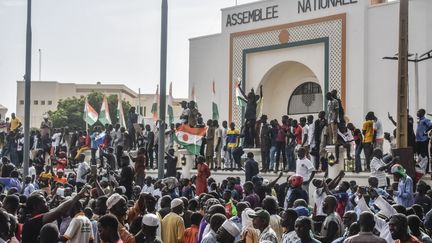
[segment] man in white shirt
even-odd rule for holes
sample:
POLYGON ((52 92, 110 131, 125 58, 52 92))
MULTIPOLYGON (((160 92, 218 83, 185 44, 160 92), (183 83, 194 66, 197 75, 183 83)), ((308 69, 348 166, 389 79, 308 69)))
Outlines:
POLYGON ((223 154, 224 160, 224 168, 230 168, 229 153, 227 151, 223 151, 223 148, 226 147, 227 129, 228 125, 227 121, 223 121, 222 124, 222 149, 224 156, 223 154))
POLYGON ((93 232, 93 227, 91 222, 84 214, 82 210, 82 205, 80 201, 77 201, 74 206, 70 211, 70 216, 72 219, 64 235, 60 237, 63 241, 67 241, 70 243, 87 243, 93 241, 94 237, 93 232))
POLYGON ((381 120, 379 120, 375 115, 374 117, 374 121, 373 128, 376 135, 375 139, 374 148, 374 149, 378 149, 376 148, 383 150, 384 136, 384 132, 381 120))
POLYGON ((87 179, 86 176, 90 173, 91 169, 90 165, 85 161, 84 160, 85 156, 82 154, 81 154, 79 159, 80 163, 78 166, 76 179, 76 183, 78 191, 87 183, 87 179))
POLYGON ((306 149, 302 147, 298 150, 298 158, 296 162, 296 174, 302 176, 304 180, 303 181, 302 189, 306 191, 308 194, 309 190, 309 184, 313 178, 315 174, 315 168, 313 164, 306 156, 306 149))
POLYGON ((61 133, 59 129, 55 129, 55 133, 53 135, 51 139, 52 139, 52 146, 53 150, 52 150, 54 154, 58 151, 60 144, 61 137, 61 133))
POLYGON ((152 178, 149 176, 147 176, 145 180, 145 184, 144 184, 142 189, 141 192, 142 193, 147 193, 153 195, 155 188, 154 190, 154 185, 152 183, 152 178))
POLYGON ((32 182, 32 178, 31 176, 27 176, 25 179, 25 180, 23 184, 24 191, 23 192, 23 196, 24 194, 27 198, 36 190, 32 182))
MULTIPOLYGON (((307 140, 305 145, 307 146, 309 154, 316 145, 314 131, 315 133, 315 128, 314 117, 311 115, 310 114, 307 118, 308 129, 307 132, 307 140)), ((316 156, 310 155, 311 162, 315 164, 316 156)))

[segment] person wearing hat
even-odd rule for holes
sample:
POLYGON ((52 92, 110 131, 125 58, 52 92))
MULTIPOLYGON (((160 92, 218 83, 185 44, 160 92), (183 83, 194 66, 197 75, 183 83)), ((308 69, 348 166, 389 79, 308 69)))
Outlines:
POLYGON ((129 232, 125 226, 125 222, 127 214, 127 210, 128 210, 126 199, 118 193, 114 193, 108 198, 106 202, 107 210, 116 217, 119 222, 118 229, 118 231, 120 235, 121 240, 125 243, 135 243, 135 239, 134 235, 129 232))
POLYGON ((142 222, 142 227, 140 231, 136 236, 136 243, 162 243, 156 236, 156 231, 160 224, 159 219, 155 214, 150 213, 143 215, 142 222))
POLYGON ((394 181, 398 181, 398 189, 394 194, 396 197, 396 201, 398 204, 403 206, 407 208, 412 206, 414 202, 413 199, 413 181, 410 176, 408 176, 405 169, 399 164, 396 164, 391 167, 391 173, 392 173, 394 177, 394 181))
POLYGON ((171 243, 182 242, 185 228, 183 218, 181 217, 183 213, 184 205, 182 199, 176 198, 171 201, 170 209, 171 207, 171 212, 163 218, 162 223, 162 241, 171 243))
POLYGON ((253 224, 254 228, 259 230, 261 232, 259 236, 259 242, 263 242, 263 241, 271 243, 277 243, 278 241, 277 235, 275 231, 271 228, 269 224, 270 222, 270 214, 265 210, 261 209, 249 215, 253 220, 253 224))
POLYGON ((53 122, 49 121, 49 117, 47 113, 46 112, 43 116, 43 121, 41 122, 40 129, 41 136, 45 136, 47 133, 49 137, 51 137, 52 123, 53 122))
POLYGON ((218 242, 229 243, 234 243, 235 238, 240 235, 240 231, 238 227, 232 222, 228 220, 225 220, 225 221, 222 225, 218 230, 216 234, 216 239, 218 242))
MULTIPOLYGON (((64 175, 64 170, 62 169, 57 169, 57 174, 53 176, 53 181, 56 183, 67 184, 68 182, 67 178, 64 175)), ((52 174, 54 174, 53 172, 52 174)))

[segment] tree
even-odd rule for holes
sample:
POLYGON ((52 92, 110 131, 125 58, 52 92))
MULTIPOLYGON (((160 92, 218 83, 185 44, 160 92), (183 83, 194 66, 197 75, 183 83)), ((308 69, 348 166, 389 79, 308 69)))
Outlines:
MULTIPOLYGON (((49 115, 54 127, 58 128, 63 127, 76 128, 81 130, 85 129, 86 125, 83 119, 85 98, 84 96, 78 97, 80 98, 75 97, 63 99, 59 100, 56 111, 49 111, 49 115)), ((89 103, 99 114, 103 98, 103 93, 99 92, 91 92, 87 97, 89 103)), ((118 118, 116 117, 117 101, 117 95, 108 95, 107 99, 109 107, 109 111, 111 120, 115 125, 118 121, 118 118)), ((127 120, 128 112, 131 106, 129 102, 123 100, 122 103, 124 111, 125 116, 125 120, 127 120)), ((92 126, 97 126, 104 125, 98 121, 92 126)))

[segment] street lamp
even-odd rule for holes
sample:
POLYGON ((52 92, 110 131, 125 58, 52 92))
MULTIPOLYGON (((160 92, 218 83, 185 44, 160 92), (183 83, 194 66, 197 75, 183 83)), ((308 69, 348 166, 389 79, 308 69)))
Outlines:
MULTIPOLYGON (((419 81, 418 68, 418 64, 423 61, 430 59, 432 59, 432 50, 429 51, 419 56, 417 53, 413 54, 412 53, 408 54, 408 62, 413 62, 415 65, 414 79, 415 81, 414 85, 415 97, 415 109, 413 110, 417 111, 419 108, 419 81), (409 58, 413 56, 415 57, 412 59, 409 58)), ((399 60, 398 54, 394 54, 396 55, 390 57, 388 56, 382 58, 382 59, 387 60, 399 60)))

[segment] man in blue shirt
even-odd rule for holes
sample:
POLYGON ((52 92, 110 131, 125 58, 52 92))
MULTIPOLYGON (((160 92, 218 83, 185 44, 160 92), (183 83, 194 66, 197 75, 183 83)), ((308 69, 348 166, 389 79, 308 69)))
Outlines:
POLYGON ((413 199, 413 180, 407 174, 405 169, 399 164, 396 164, 392 166, 391 171, 394 177, 394 181, 398 181, 398 190, 394 193, 396 197, 396 201, 398 204, 403 206, 407 208, 412 206, 414 204, 413 199))
POLYGON ((416 153, 418 154, 420 161, 424 159, 426 162, 426 169, 426 173, 428 172, 429 164, 429 156, 428 152, 429 138, 427 133, 432 129, 432 121, 424 117, 426 113, 424 109, 421 109, 417 111, 418 123, 416 133, 416 153))

